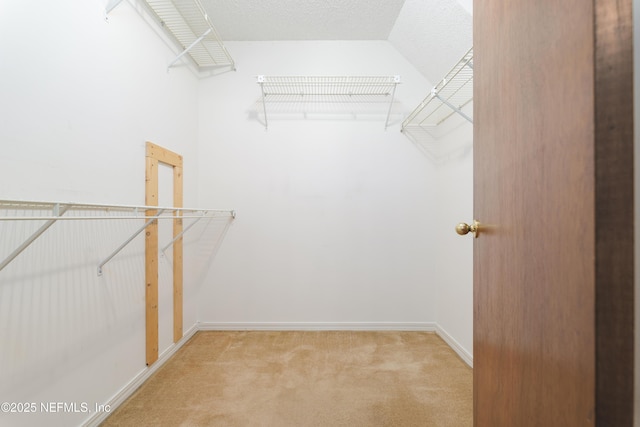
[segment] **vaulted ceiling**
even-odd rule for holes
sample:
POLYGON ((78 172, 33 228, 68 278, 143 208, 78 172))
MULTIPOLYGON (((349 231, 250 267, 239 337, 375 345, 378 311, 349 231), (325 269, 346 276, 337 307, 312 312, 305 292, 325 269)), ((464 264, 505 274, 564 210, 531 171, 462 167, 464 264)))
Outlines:
POLYGON ((202 0, 222 39, 228 41, 326 40, 387 40, 401 53, 434 85, 472 45, 472 0, 225 0, 202 0))
POLYGON ((215 26, 223 39, 236 41, 277 40, 386 40, 402 8, 404 0, 386 0, 382 1, 360 0, 244 0, 223 1, 217 0, 203 0, 202 2, 213 18, 215 26))
POLYGON ((455 0, 406 0, 402 9, 388 38, 389 42, 414 65, 431 83, 436 84, 457 63, 473 44, 471 11, 455 0))

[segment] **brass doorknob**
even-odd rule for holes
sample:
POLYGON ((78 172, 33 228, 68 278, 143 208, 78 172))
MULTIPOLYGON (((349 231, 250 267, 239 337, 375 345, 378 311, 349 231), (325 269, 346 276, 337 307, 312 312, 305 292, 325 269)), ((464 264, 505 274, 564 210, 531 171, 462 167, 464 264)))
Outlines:
POLYGON ((456 226, 456 230, 457 234, 461 235, 465 235, 469 233, 470 232, 477 238, 479 234, 479 222, 476 220, 474 220, 472 225, 469 225, 465 223, 460 223, 456 226))

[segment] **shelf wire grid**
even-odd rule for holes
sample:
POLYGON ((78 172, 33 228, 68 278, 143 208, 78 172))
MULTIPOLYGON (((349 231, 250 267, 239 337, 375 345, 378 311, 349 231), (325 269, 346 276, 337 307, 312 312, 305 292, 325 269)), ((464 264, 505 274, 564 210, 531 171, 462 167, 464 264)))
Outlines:
POLYGON ((400 76, 269 76, 259 75, 256 82, 261 86, 262 98, 262 106, 266 128, 268 128, 266 102, 282 103, 323 103, 330 106, 347 103, 368 103, 377 102, 382 98, 389 105, 386 116, 385 129, 387 128, 394 100, 396 87, 400 82, 400 76))
POLYGON ((376 95, 388 96, 392 95, 394 89, 399 82, 398 76, 258 76, 258 82, 262 85, 265 96, 287 96, 291 95, 308 96, 365 96, 376 95))
POLYGON ((227 67, 235 68, 234 61, 225 47, 206 11, 199 0, 145 0, 149 7, 157 17, 164 28, 180 45, 192 59, 202 72, 212 68, 227 67))
POLYGON ((161 219, 202 218, 226 216, 235 217, 235 211, 231 209, 208 209, 134 205, 118 205, 64 202, 0 200, 0 222, 9 221, 25 221, 60 220, 64 221, 83 220, 135 219, 147 219, 152 216, 161 219), (67 209, 65 215, 60 215, 55 212, 63 208, 67 209), (147 211, 157 212, 150 216, 147 211))
POLYGON ((473 48, 471 48, 458 62, 441 81, 437 84, 420 104, 405 120, 402 124, 403 131, 407 128, 411 126, 433 127, 438 126, 454 114, 458 113, 471 122, 473 118, 460 111, 473 100, 473 48))

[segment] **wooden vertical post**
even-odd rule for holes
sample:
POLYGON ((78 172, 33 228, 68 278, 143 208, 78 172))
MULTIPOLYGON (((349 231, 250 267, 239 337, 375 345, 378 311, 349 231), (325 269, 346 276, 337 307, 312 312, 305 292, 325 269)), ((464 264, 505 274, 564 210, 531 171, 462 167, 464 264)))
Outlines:
MULTIPOLYGON (((181 236, 173 245, 173 297, 174 317, 173 321, 174 325, 174 343, 178 342, 183 336, 183 240, 181 236)), ((174 195, 173 197, 174 207, 183 207, 183 194, 182 190, 183 186, 182 163, 180 166, 174 166, 174 195)), ((176 218, 173 224, 173 234, 174 238, 182 233, 183 229, 183 220, 176 218)), ((176 212, 176 216, 180 216, 179 212, 176 212)))
MULTIPOLYGON (((157 220, 147 227, 145 242, 145 258, 146 262, 145 275, 146 284, 145 288, 146 312, 146 364, 150 365, 158 359, 158 321, 159 317, 158 308, 158 224, 157 220)), ((147 141, 146 146, 146 171, 145 204, 149 206, 158 206, 158 163, 164 163, 173 167, 173 189, 174 207, 183 207, 183 161, 182 156, 147 141)), ((174 342, 179 341, 183 335, 183 249, 182 238, 178 238, 173 245, 173 334, 174 342)), ((173 223, 173 238, 177 237, 183 230, 182 218, 176 218, 173 223)), ((147 210, 147 216, 157 216, 157 210, 147 210)), ((179 212, 174 212, 176 216, 180 216, 179 212)))
MULTIPOLYGON (((157 220, 146 227, 145 234, 145 302, 146 308, 145 312, 146 322, 146 364, 150 365, 156 361, 158 357, 158 225, 157 220)), ((158 160, 149 156, 149 152, 147 152, 146 163, 146 187, 145 204, 148 206, 158 206, 158 160)), ((153 216, 157 214, 157 210, 146 210, 146 216, 153 216)))

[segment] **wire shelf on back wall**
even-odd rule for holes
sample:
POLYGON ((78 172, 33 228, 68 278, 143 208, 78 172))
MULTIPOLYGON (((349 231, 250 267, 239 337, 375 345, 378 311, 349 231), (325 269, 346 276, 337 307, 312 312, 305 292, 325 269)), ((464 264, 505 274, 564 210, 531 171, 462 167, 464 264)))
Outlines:
POLYGON ((263 110, 265 121, 265 127, 268 127, 266 102, 285 102, 289 100, 303 100, 307 102, 320 102, 328 100, 335 102, 370 102, 375 98, 389 97, 389 105, 385 125, 386 129, 393 104, 396 88, 400 81, 400 76, 269 76, 259 75, 256 82, 261 86, 263 110))
POLYGON ((426 127, 432 127, 437 126, 456 113, 473 124, 473 118, 463 110, 473 99, 473 49, 472 47, 431 91, 418 107, 408 116, 402 124, 402 132, 413 126, 426 127))

